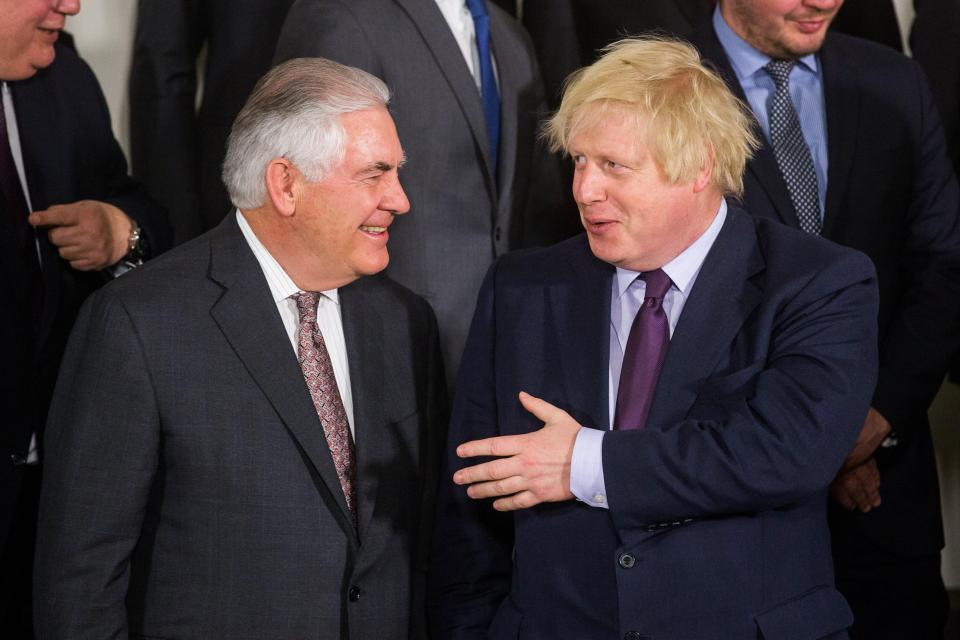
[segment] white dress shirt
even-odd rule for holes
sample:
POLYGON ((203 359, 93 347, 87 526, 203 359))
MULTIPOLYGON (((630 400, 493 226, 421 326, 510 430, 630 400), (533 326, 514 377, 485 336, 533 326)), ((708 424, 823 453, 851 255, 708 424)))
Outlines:
MULTIPOLYGON (((237 209, 236 214, 238 225, 262 269, 295 355, 297 353, 299 333, 299 314, 295 299, 290 297, 301 291, 257 237, 241 212, 237 209)), ((352 396, 348 361, 337 289, 320 292, 317 313, 317 323, 327 348, 332 364, 337 385, 350 427, 352 436, 354 432, 354 422, 352 396)))
MULTIPOLYGON (((608 387, 609 417, 614 416, 623 358, 631 325, 644 300, 645 284, 637 272, 617 268, 612 284, 610 319, 608 387)), ((663 266, 662 270, 670 277, 672 283, 663 300, 663 308, 668 318, 669 330, 672 337, 685 304, 689 297, 707 254, 717 238, 727 215, 726 201, 721 201, 720 207, 712 223, 698 239, 675 258, 663 266)), ((605 431, 583 427, 577 435, 571 462, 571 492, 582 501, 594 507, 608 508, 602 464, 602 442, 605 431)))
MULTIPOLYGON (((438 7, 451 30, 465 60, 469 70, 475 81, 477 89, 481 91, 482 85, 481 81, 479 55, 476 40, 475 25, 471 14, 464 0, 436 0, 438 7)), ((491 48, 491 54, 494 76, 498 83, 496 60, 491 48)))

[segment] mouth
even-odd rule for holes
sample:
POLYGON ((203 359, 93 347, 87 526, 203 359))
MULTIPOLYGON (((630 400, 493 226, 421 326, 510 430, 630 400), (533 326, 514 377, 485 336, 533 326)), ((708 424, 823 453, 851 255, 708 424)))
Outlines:
POLYGON ((824 29, 829 22, 829 18, 826 16, 818 16, 799 19, 794 19, 794 22, 800 31, 805 34, 814 34, 824 29))
POLYGON ((384 233, 388 230, 386 226, 380 226, 360 225, 360 230, 366 233, 374 235, 379 235, 384 233))

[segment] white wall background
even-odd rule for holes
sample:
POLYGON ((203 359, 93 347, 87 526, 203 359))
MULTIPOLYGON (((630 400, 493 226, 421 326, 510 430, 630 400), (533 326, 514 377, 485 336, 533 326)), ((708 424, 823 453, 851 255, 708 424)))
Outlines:
MULTIPOLYGON (((80 14, 69 19, 67 27, 75 36, 79 51, 94 70, 106 95, 113 119, 114 130, 124 149, 128 151, 128 126, 129 118, 126 88, 131 54, 136 4, 133 0, 86 0, 80 14)), ((947 544, 943 557, 943 572, 945 581, 950 588, 960 589, 960 387, 946 383, 930 411, 937 447, 947 544)), ((912 22, 912 0, 895 0, 902 26, 912 22)))

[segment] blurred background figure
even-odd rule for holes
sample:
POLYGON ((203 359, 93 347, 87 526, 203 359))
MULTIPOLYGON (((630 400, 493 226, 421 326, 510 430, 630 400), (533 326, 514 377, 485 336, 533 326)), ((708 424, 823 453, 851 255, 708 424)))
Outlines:
POLYGON ((80 11, 79 0, 0 0, 0 80, 3 86, 0 119, 0 295, 5 304, 0 319, 0 410, 3 416, 0 441, 0 635, 6 638, 31 638, 31 575, 40 471, 43 455, 43 428, 66 339, 84 298, 114 275, 169 247, 170 235, 165 213, 127 174, 127 163, 112 133, 108 109, 95 76, 62 32, 66 17, 80 11))
POLYGON ((782 222, 860 250, 873 258, 880 287, 880 374, 870 410, 856 444, 831 487, 830 520, 837 584, 854 611, 853 638, 941 638, 949 606, 940 571, 940 552, 944 544, 935 456, 927 413, 960 342, 960 195, 932 94, 919 67, 889 47, 827 30, 843 1, 802 0, 774 3, 767 0, 721 0, 711 25, 694 35, 694 42, 753 110, 765 144, 748 165, 744 202, 754 215, 771 211, 782 222))
POLYGON ((575 232, 577 220, 567 188, 560 183, 555 156, 548 155, 535 137, 544 106, 542 85, 529 39, 519 24, 498 7, 480 0, 298 0, 292 7, 278 42, 276 62, 303 56, 321 56, 366 70, 383 79, 394 93, 391 108, 408 161, 401 178, 411 202, 411 215, 398 220, 391 230, 391 261, 387 274, 426 298, 437 312, 448 381, 455 377, 481 280, 495 257, 518 247, 550 243, 575 232), (560 203, 568 203, 565 216, 560 203))
POLYGON ((139 0, 129 86, 131 164, 133 173, 170 211, 175 243, 183 242, 216 225, 232 208, 220 176, 227 136, 231 125, 258 78, 269 69, 277 36, 292 0, 139 0))

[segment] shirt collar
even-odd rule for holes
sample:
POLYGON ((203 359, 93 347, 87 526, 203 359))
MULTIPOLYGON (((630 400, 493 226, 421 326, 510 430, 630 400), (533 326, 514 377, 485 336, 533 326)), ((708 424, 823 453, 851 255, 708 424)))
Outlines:
MULTIPOLYGON (((721 13, 718 5, 714 11, 713 18, 713 26, 716 34, 738 78, 742 83, 745 79, 754 77, 757 72, 762 72, 763 67, 771 61, 771 57, 759 51, 736 34, 726 22, 721 13)), ((815 54, 809 54, 798 59, 801 67, 806 69, 815 75, 819 75, 817 58, 815 54)))
MULTIPOLYGON (((670 277, 674 287, 682 293, 687 293, 688 289, 697 276, 710 249, 718 236, 727 215, 727 204, 722 198, 720 206, 711 224, 703 234, 686 249, 672 260, 660 268, 670 277)), ((617 297, 621 297, 638 277, 639 272, 616 267, 617 290, 617 297)))
MULTIPOLYGON (((258 261, 263 271, 275 303, 280 303, 301 291, 270 252, 266 248, 258 238, 242 213, 237 209, 236 214, 237 221, 243 235, 258 261)), ((321 294, 338 304, 338 289, 334 289, 321 292, 321 294)))

